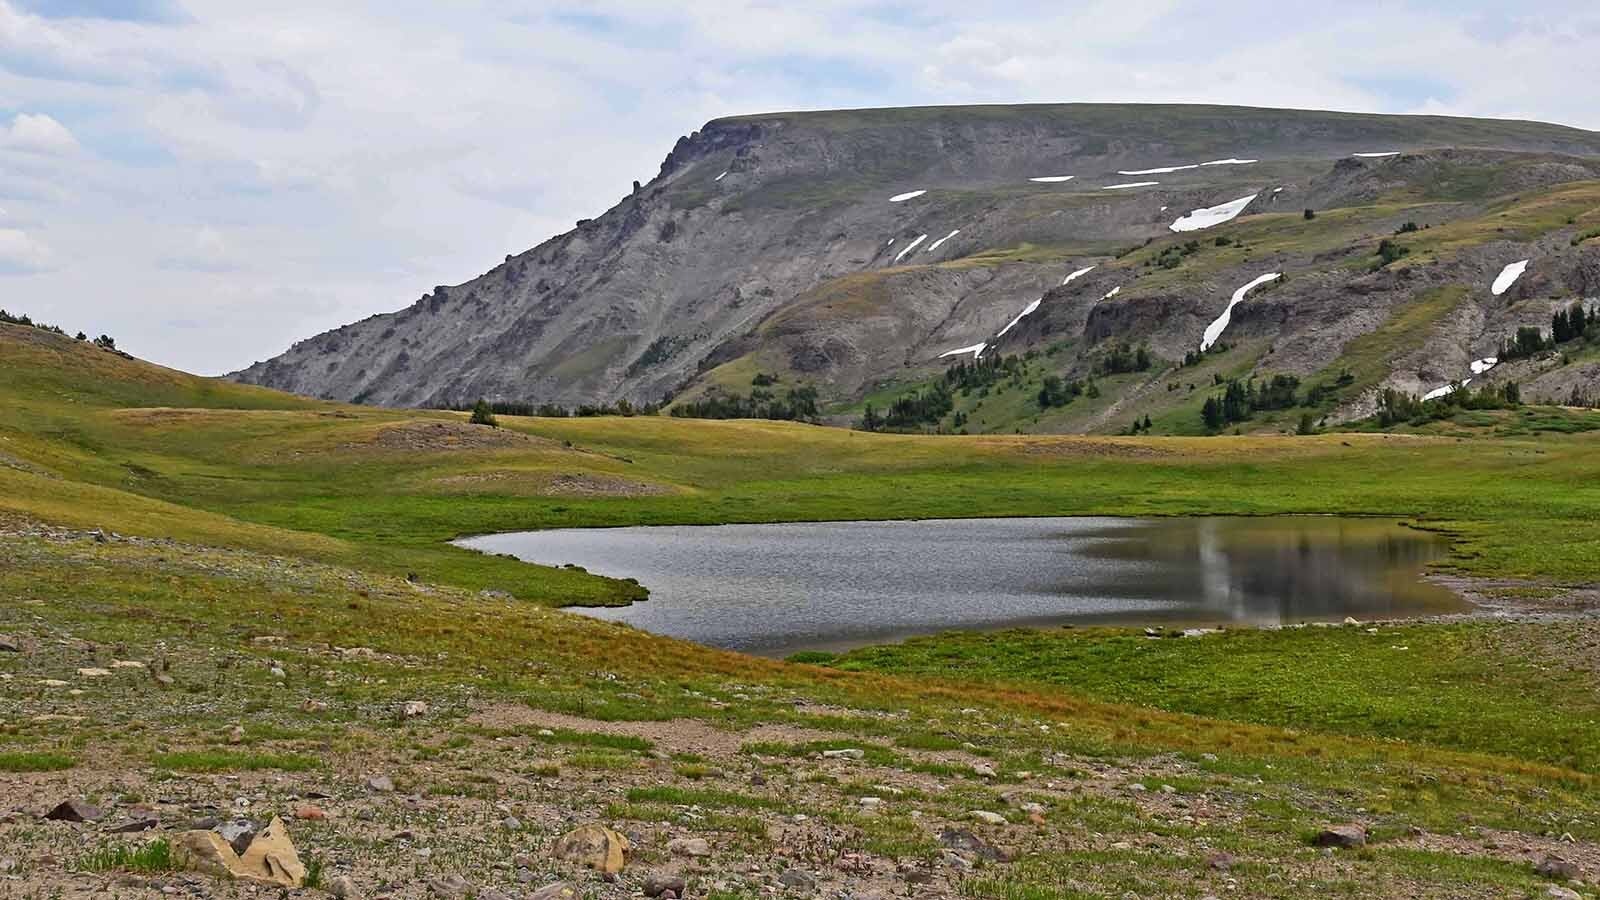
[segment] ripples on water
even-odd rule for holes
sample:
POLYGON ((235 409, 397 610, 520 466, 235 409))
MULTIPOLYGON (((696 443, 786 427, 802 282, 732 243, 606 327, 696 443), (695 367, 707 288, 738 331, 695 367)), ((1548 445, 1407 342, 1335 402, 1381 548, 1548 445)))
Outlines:
POLYGON ((1458 610, 1461 602, 1444 589, 1419 581, 1422 567, 1447 549, 1440 539, 1381 520, 1320 517, 1258 518, 1035 518, 571 529, 483 536, 460 541, 465 546, 545 564, 578 564, 597 574, 636 578, 651 590, 651 600, 630 607, 581 610, 587 614, 702 643, 756 653, 784 654, 806 649, 839 649, 936 631, 1036 624, 1270 624, 1294 621, 1386 617, 1458 610))

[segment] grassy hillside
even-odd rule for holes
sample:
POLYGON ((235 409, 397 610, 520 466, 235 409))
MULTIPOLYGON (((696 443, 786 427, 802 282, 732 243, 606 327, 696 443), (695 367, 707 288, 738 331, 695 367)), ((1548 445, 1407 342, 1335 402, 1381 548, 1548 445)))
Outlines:
POLYGON ((632 585, 458 551, 442 542, 461 533, 550 526, 984 514, 1361 512, 1404 518, 1457 536, 1451 570, 1520 581, 1495 590, 1563 599, 1600 572, 1593 435, 1551 433, 1146 439, 873 435, 775 423, 626 419, 503 419, 499 431, 468 426, 455 414, 365 409, 308 401, 157 369, 57 337, 0 325, 0 630, 21 652, 0 652, 0 789, 30 810, 82 795, 124 818, 148 802, 161 818, 149 835, 0 819, 0 846, 16 847, 21 895, 122 877, 123 896, 160 896, 159 881, 127 880, 118 852, 169 839, 203 808, 250 816, 282 813, 323 885, 344 874, 366 893, 398 880, 395 896, 421 896, 428 881, 455 875, 507 892, 570 877, 596 896, 638 895, 648 872, 682 874, 694 896, 757 897, 798 868, 824 892, 903 891, 978 897, 1241 896, 1525 897, 1545 887, 1532 865, 1548 853, 1579 859, 1587 878, 1600 842, 1591 622, 1276 633, 1153 642, 1129 633, 994 638, 934 654, 915 646, 826 668, 736 656, 554 611, 545 605, 624 600, 632 585), (559 833, 594 820, 640 838, 621 880, 612 885, 550 856, 559 833), (1321 826, 1350 819, 1370 827, 1371 848, 1323 856, 1308 841, 1321 826), (680 837, 708 840, 709 860, 667 850, 680 837), (1417 666, 1394 663, 1394 644, 1416 648, 1417 666), (1014 862, 987 860, 974 846, 1000 846, 1014 862), (366 786, 375 775, 391 777, 397 794, 366 786), (826 749, 859 749, 860 759, 822 757, 826 749))

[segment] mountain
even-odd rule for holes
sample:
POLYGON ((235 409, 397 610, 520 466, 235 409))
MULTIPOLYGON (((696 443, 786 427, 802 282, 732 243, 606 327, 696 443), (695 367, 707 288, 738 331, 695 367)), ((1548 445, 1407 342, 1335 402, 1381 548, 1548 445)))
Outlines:
MULTIPOLYGON (((1600 293, 1600 193, 1600 134, 1542 123, 1205 106, 1066 104, 783 113, 716 120, 677 142, 656 176, 609 210, 459 286, 440 286, 405 309, 323 333, 229 377, 312 396, 394 406, 448 406, 478 399, 564 404, 746 397, 757 382, 816 387, 825 416, 846 422, 874 405, 949 389, 950 350, 986 344, 982 357, 1008 366, 982 375, 924 418, 926 427, 1040 431, 1115 431, 1149 418, 1159 432, 1197 431, 1202 404, 1229 378, 1297 378, 1317 419, 1337 421, 1371 413, 1384 386, 1420 395, 1466 377, 1521 326, 1548 326, 1554 309, 1600 293), (1210 354, 1192 357, 1239 289, 1253 283, 1210 354), (1038 389, 1053 377, 1091 392, 1063 404, 1039 404, 1038 389), (1508 292, 1490 290, 1509 263, 1532 261, 1508 292), (1143 347, 1146 366, 1130 371, 1121 356, 1143 347)), ((1528 397, 1590 395, 1600 383, 1596 366, 1546 353, 1496 367, 1478 381, 1519 379, 1528 397)), ((1252 427, 1280 427, 1271 414, 1252 427)))

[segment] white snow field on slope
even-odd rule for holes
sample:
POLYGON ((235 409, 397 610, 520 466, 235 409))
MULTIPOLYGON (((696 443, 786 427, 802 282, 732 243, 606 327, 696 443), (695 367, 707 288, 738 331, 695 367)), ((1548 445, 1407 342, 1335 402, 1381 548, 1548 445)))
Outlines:
POLYGON ((719 182, 730 172, 726 170, 714 178, 714 181, 719 182))
POLYGON ((1454 382, 1435 389, 1423 395, 1421 399, 1427 401, 1441 398, 1450 394, 1459 389, 1464 389, 1473 381, 1470 377, 1458 383, 1454 382))
POLYGON ((1103 300, 1107 300, 1112 298, 1119 294, 1122 289, 1120 285, 1113 288, 1101 298, 1103 300))
POLYGON ((1204 162, 1199 165, 1204 166, 1241 165, 1255 164, 1260 160, 1252 159, 1228 158, 1204 162))
POLYGON ((934 252, 944 243, 960 233, 960 229, 955 229, 945 236, 937 240, 928 247, 925 252, 930 253, 934 252))
POLYGON ((1028 181, 1038 183, 1061 183, 1072 180, 1076 176, 1070 175, 1057 175, 1055 176, 1045 176, 1031 177, 1028 181))
POLYGON ((1258 277, 1234 292, 1226 308, 1205 330, 1200 347, 1202 353, 1210 349, 1228 326, 1231 321, 1231 314, 1235 306, 1244 300, 1246 295, 1256 287, 1275 280, 1281 277, 1281 273, 1270 273, 1258 277))
POLYGON ((1474 375, 1480 375, 1485 373, 1492 369, 1497 365, 1499 361, 1497 357, 1487 357, 1482 359, 1476 360, 1470 363, 1469 367, 1474 375))
POLYGON ((901 250, 893 262, 898 263, 924 241, 928 238, 928 234, 922 234, 901 250))
POLYGON ((1002 329, 998 332, 997 337, 1002 337, 1025 317, 1037 310, 1041 304, 1043 298, 1039 298, 1030 303, 1012 320, 1002 329))
POLYGON ((889 198, 889 202, 894 203, 899 203, 919 197, 927 193, 927 190, 915 190, 893 196, 889 198))
POLYGON ((1108 190, 1117 190, 1153 186, 1160 184, 1158 181, 1143 181, 1141 182, 1132 182, 1105 186, 1101 189, 1108 190))
POLYGON ((1351 154, 1358 158, 1385 158, 1399 155, 1401 151, 1385 151, 1381 152, 1363 152, 1351 154))
POLYGON ((1068 274, 1061 283, 1062 287, 1073 281, 1087 274, 1097 267, 1092 265, 1090 266, 1076 270, 1068 274))
POLYGON ((1506 266, 1496 278, 1491 287, 1492 295, 1498 296, 1502 295, 1513 286, 1518 279, 1524 274, 1531 260, 1525 259, 1506 266))
POLYGON ((1161 167, 1139 170, 1119 170, 1117 174, 1127 176, 1135 176, 1159 174, 1165 174, 1201 168, 1199 164, 1188 164, 1175 166, 1161 167))
POLYGON ((1186 232, 1200 230, 1222 224, 1235 218, 1260 195, 1253 194, 1211 207, 1197 209, 1173 222, 1169 227, 1173 232, 1186 232))
POLYGON ((967 353, 972 353, 975 359, 980 357, 987 344, 982 342, 966 347, 953 349, 940 354, 938 358, 944 358, 957 355, 963 355, 967 353))

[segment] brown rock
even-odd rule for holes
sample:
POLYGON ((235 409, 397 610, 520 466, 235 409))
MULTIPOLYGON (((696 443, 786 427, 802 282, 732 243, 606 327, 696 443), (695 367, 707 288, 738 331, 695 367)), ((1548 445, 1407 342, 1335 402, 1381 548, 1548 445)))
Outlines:
POLYGON ((44 815, 44 819, 80 823, 97 821, 104 817, 104 811, 94 805, 82 800, 68 800, 59 804, 44 815))
POLYGON ((1569 880, 1577 878, 1579 874, 1578 868, 1574 863, 1553 855, 1546 855, 1535 867, 1536 873, 1543 877, 1558 880, 1569 880))
POLYGON ((212 831, 191 830, 177 835, 171 842, 171 858, 177 868, 223 878, 236 877, 239 861, 237 854, 222 836, 212 831))
POLYGON ((541 888, 528 896, 528 900, 579 900, 580 892, 572 883, 564 882, 556 882, 541 888))
POLYGON ((1367 832, 1364 826, 1357 824, 1347 824, 1324 827, 1315 837, 1314 844, 1319 847, 1330 847, 1351 849, 1365 846, 1367 842, 1367 832))
POLYGON ((309 804, 297 808, 294 814, 296 819, 311 821, 322 821, 329 818, 329 814, 318 806, 309 804))
POLYGON ((616 873, 621 871, 626 862, 626 854, 630 848, 627 839, 611 829, 597 825, 586 825, 567 833, 557 840, 551 851, 555 858, 603 873, 616 873))
POLYGON ((255 838, 239 860, 248 873, 265 875, 265 882, 288 887, 299 887, 304 879, 306 871, 281 819, 274 817, 267 827, 255 838))

